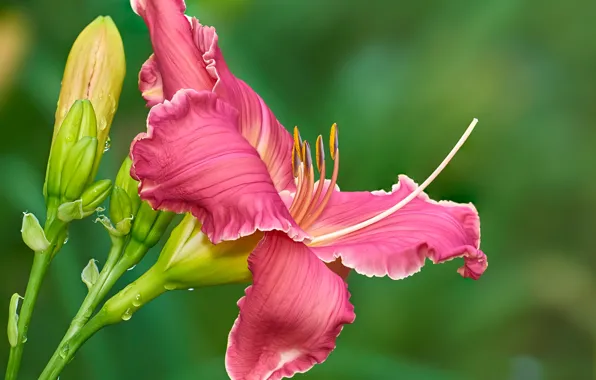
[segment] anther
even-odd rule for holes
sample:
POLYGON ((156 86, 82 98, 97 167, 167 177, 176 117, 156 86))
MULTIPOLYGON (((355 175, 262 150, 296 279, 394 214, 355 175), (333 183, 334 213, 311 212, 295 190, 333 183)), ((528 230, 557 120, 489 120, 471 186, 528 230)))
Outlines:
MULTIPOLYGON (((317 138, 316 143, 316 159, 317 169, 320 173, 325 164, 325 158, 323 140, 321 135, 320 134, 317 138)), ((324 178, 324 174, 322 174, 321 177, 324 178)))
POLYGON ((335 160, 335 156, 337 151, 338 151, 338 130, 337 125, 338 124, 334 123, 331 128, 330 137, 330 149, 331 157, 334 161, 335 160))

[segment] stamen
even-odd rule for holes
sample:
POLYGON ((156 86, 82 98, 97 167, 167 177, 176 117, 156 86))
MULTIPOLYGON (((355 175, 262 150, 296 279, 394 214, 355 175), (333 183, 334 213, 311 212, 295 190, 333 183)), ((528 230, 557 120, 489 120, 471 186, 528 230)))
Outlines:
POLYGON ((299 176, 299 169, 301 165, 300 153, 298 152, 297 151, 295 144, 292 149, 292 164, 293 176, 296 178, 300 177, 299 176))
POLYGON ((321 172, 321 168, 324 167, 325 163, 325 158, 323 140, 321 135, 320 134, 317 138, 316 143, 316 159, 317 169, 320 173, 321 172))
POLYGON ((316 237, 311 242, 312 245, 327 240, 338 238, 347 234, 354 232, 378 222, 391 215, 406 205, 422 193, 427 186, 437 177, 455 155, 470 135, 477 124, 478 120, 474 118, 470 125, 450 152, 430 176, 416 189, 405 198, 389 209, 365 221, 349 227, 327 234, 316 237))
POLYGON ((334 123, 331 128, 330 137, 330 149, 331 157, 334 161, 335 159, 335 153, 338 149, 338 130, 337 125, 338 124, 334 123))
POLYGON ((319 172, 319 180, 316 191, 308 208, 305 215, 309 215, 318 204, 324 185, 325 181, 326 169, 324 153, 324 147, 323 140, 320 134, 317 139, 316 151, 317 159, 317 168, 319 172))
MULTIPOLYGON (((332 176, 331 181, 323 198, 316 209, 316 210, 311 213, 300 225, 303 230, 309 228, 323 212, 335 189, 337 181, 339 170, 339 150, 337 149, 335 153, 334 168, 332 176)), ((323 186, 322 182, 320 182, 319 187, 323 186)))
MULTIPOLYGON (((326 206, 335 188, 339 172, 339 158, 338 135, 338 129, 336 124, 333 124, 331 128, 330 139, 331 147, 331 156, 334 161, 334 168, 330 184, 321 202, 319 204, 318 200, 323 188, 325 180, 324 171, 324 160, 323 163, 323 171, 321 174, 315 197, 314 198, 308 210, 307 217, 301 222, 301 227, 305 229, 311 226, 321 214, 326 206), (311 210, 316 207, 316 209, 311 212, 311 210)), ((321 140, 321 142, 321 148, 323 145, 321 140)))
POLYGON ((294 146, 296 150, 296 152, 300 155, 300 159, 304 162, 304 158, 301 154, 301 147, 303 143, 297 126, 295 126, 293 135, 294 139, 294 146))
POLYGON ((302 219, 307 212, 309 203, 310 203, 314 185, 314 171, 312 163, 311 152, 310 146, 308 142, 304 140, 303 147, 303 154, 305 158, 305 163, 304 167, 305 175, 303 187, 304 191, 302 191, 298 196, 297 205, 295 208, 296 215, 292 215, 297 223, 300 223, 302 219))

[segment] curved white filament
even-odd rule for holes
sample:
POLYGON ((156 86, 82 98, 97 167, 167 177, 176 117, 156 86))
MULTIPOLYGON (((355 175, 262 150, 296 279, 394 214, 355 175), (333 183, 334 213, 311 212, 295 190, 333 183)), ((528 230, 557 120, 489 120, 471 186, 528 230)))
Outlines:
POLYGON ((450 152, 441 163, 425 181, 415 190, 395 205, 390 208, 367 220, 352 226, 327 234, 315 237, 311 242, 311 244, 315 244, 325 240, 335 239, 350 233, 354 232, 378 222, 391 215, 406 205, 424 191, 427 186, 438 176, 463 145, 472 132, 478 121, 475 117, 459 140, 450 152))

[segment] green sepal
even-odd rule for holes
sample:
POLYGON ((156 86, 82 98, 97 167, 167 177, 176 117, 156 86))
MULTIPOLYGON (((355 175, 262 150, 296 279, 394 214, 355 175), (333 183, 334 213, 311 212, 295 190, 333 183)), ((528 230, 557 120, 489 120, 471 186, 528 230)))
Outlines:
POLYGON ((17 293, 14 293, 10 299, 8 320, 7 329, 8 340, 11 347, 16 347, 18 344, 19 335, 18 332, 18 321, 19 317, 18 312, 18 308, 19 300, 23 298, 17 293))
POLYGON ((62 170, 60 190, 63 199, 67 201, 72 201, 79 198, 82 194, 87 185, 93 169, 94 160, 98 143, 97 138, 86 136, 79 140, 71 149, 65 162, 62 170))
POLYGON ((24 213, 21 230, 22 238, 26 245, 31 249, 36 252, 40 252, 46 250, 50 245, 50 243, 46 237, 45 233, 38 220, 33 213, 24 213))
POLYGON ((116 177, 115 186, 120 188, 124 190, 128 195, 130 199, 132 208, 132 214, 134 215, 138 211, 141 201, 138 192, 138 187, 139 183, 134 179, 130 175, 132 164, 132 160, 128 156, 123 162, 120 168, 116 177))
POLYGON ((91 259, 85 267, 81 273, 81 279, 86 285, 89 291, 97 281, 99 277, 99 270, 94 259, 91 259))
POLYGON ((131 218, 133 214, 132 205, 131 199, 125 190, 116 185, 112 190, 110 201, 109 212, 110 218, 112 222, 117 224, 124 220, 124 219, 131 218))
POLYGON ((64 222, 68 222, 75 219, 82 219, 92 214, 97 211, 103 211, 99 207, 105 200, 110 193, 112 184, 110 180, 105 179, 96 182, 86 189, 81 196, 81 198, 71 202, 66 202, 59 206, 58 211, 58 218, 64 222))
POLYGON ((44 192, 46 196, 60 197, 62 169, 70 151, 81 138, 87 136, 96 137, 97 130, 95 114, 90 101, 86 100, 77 100, 73 104, 61 125, 57 134, 52 144, 49 160, 47 178, 44 188, 44 192))

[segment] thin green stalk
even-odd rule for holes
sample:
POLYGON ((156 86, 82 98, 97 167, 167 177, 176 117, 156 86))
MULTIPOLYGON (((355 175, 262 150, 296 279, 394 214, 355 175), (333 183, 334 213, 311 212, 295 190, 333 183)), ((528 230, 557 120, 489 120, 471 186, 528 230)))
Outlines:
POLYGON ((120 238, 112 238, 112 246, 108 255, 106 262, 101 271, 98 280, 92 287, 80 307, 77 313, 73 319, 68 329, 59 345, 59 349, 61 349, 63 344, 80 330, 87 322, 99 304, 105 296, 102 290, 104 284, 108 278, 121 256, 124 243, 124 239, 120 238))
POLYGON ((67 225, 57 219, 49 218, 46 224, 45 233, 50 245, 46 250, 39 252, 35 252, 33 263, 28 282, 23 303, 20 312, 18 324, 18 338, 16 346, 11 347, 9 357, 5 378, 7 380, 16 380, 18 375, 22 358, 24 348, 24 344, 27 340, 27 334, 33 311, 42 283, 50 263, 53 257, 63 245, 66 235, 67 225))
POLYGON ((88 339, 101 329, 106 326, 129 320, 136 311, 151 300, 162 294, 166 291, 163 276, 157 271, 150 269, 136 281, 128 286, 109 300, 96 315, 73 336, 66 340, 60 349, 56 350, 38 380, 56 380, 67 364, 71 361, 78 350, 88 339))

